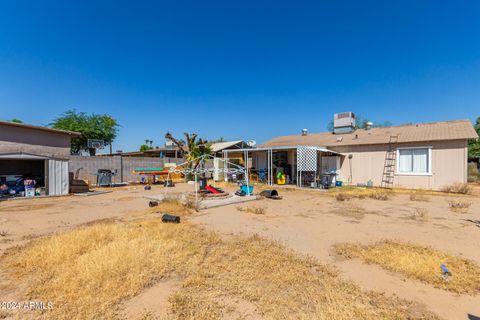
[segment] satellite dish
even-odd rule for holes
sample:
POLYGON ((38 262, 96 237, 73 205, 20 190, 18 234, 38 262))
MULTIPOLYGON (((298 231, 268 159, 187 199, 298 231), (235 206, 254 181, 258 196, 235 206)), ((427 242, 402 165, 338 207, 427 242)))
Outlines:
POLYGON ((250 140, 245 143, 250 147, 251 147, 255 146, 257 142, 254 140, 250 140))

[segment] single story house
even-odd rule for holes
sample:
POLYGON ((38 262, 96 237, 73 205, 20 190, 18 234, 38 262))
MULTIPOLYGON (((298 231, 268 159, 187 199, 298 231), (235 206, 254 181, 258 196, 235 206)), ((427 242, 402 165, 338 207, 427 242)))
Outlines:
MULTIPOLYGON (((334 179, 348 185, 369 184, 376 186, 434 189, 438 189, 456 182, 467 183, 468 140, 479 138, 470 120, 461 120, 382 127, 368 127, 364 129, 354 129, 354 116, 351 112, 353 120, 350 129, 344 126, 334 128, 334 132, 327 132, 310 134, 304 129, 301 134, 277 137, 264 143, 257 148, 240 150, 248 153, 252 160, 252 168, 267 170, 268 182, 275 183, 275 174, 278 169, 287 174, 287 182, 301 186, 313 186, 322 175, 333 175, 334 179)), ((228 159, 228 151, 223 153, 228 159)))
POLYGON ((35 187, 40 189, 47 195, 61 195, 68 194, 69 186, 68 164, 71 147, 71 138, 81 135, 76 132, 54 129, 46 127, 4 121, 0 121, 0 185, 11 185, 15 183, 21 185, 23 180, 33 178, 36 182, 35 187))

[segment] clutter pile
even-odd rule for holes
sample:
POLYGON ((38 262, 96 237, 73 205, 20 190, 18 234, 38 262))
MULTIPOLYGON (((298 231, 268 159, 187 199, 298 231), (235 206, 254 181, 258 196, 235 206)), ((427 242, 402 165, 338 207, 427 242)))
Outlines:
MULTIPOLYGON (((200 182, 200 187, 198 191, 198 194, 201 198, 206 199, 211 199, 216 198, 214 199, 221 198, 225 198, 229 196, 229 193, 220 188, 215 187, 211 185, 207 185, 206 182, 203 186, 200 182)), ((188 194, 188 197, 196 197, 196 192, 192 192, 188 194)))
POLYGON ((3 177, 0 181, 0 198, 15 197, 30 197, 39 196, 45 193, 45 188, 42 187, 43 183, 43 178, 39 178, 31 176, 17 176, 13 177, 3 177))

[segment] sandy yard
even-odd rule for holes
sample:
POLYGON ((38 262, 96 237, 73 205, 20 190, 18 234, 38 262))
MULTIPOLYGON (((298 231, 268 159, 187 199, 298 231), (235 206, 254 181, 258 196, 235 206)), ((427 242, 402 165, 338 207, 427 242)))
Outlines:
MULTIPOLYGON (((334 244, 349 242, 368 244, 385 239, 395 239, 431 247, 470 260, 480 265, 480 227, 467 220, 480 220, 480 196, 477 188, 472 196, 427 195, 425 201, 412 201, 407 193, 394 195, 390 200, 358 199, 339 201, 331 194, 319 191, 278 189, 282 196, 282 200, 263 199, 246 203, 202 210, 187 217, 191 222, 207 230, 214 230, 224 237, 257 235, 280 242, 300 253, 312 256, 322 263, 334 266, 344 279, 349 279, 364 289, 384 292, 389 296, 396 296, 417 302, 444 319, 468 319, 468 315, 480 316, 480 295, 455 294, 384 269, 379 266, 365 263, 358 259, 346 259, 336 254, 334 244), (448 201, 456 199, 471 203, 467 213, 459 213, 450 211, 448 201), (423 219, 415 219, 411 216, 420 209, 424 213, 423 219), (254 214, 248 208, 264 208, 263 214, 254 214)), ((78 226, 102 219, 116 219, 128 221, 152 214, 144 197, 163 193, 163 187, 155 186, 148 192, 140 186, 130 186, 113 190, 109 193, 87 197, 73 196, 39 199, 4 201, 0 202, 0 230, 6 233, 0 240, 0 255, 13 246, 26 244, 33 239, 44 236, 74 229, 78 226)), ((146 310, 161 317, 166 315, 167 297, 181 286, 179 280, 171 279, 167 281, 160 281, 132 299, 123 303, 123 318, 138 318, 146 310)), ((250 319, 259 318, 254 306, 246 304, 240 307, 246 310, 244 316, 250 319)), ((3 291, 0 300, 15 299, 19 288, 3 291)), ((178 184, 171 192, 179 193, 192 189, 190 185, 178 184)))

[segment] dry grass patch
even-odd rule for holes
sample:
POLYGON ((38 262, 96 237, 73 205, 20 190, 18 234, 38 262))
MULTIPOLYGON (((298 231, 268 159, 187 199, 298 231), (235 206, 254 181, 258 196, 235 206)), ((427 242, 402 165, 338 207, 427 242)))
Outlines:
POLYGON ((8 312, 4 310, 0 310, 0 319, 5 319, 11 316, 11 313, 8 312))
POLYGON ((468 213, 468 211, 472 203, 460 200, 450 200, 452 201, 448 201, 449 209, 454 212, 459 213, 468 213))
POLYGON ((472 190, 470 186, 466 183, 453 183, 453 184, 445 186, 440 189, 440 191, 447 193, 466 194, 471 194, 472 192, 472 190))
MULTIPOLYGON (((412 305, 402 300, 387 298, 380 294, 361 292, 358 287, 339 278, 336 272, 312 259, 301 257, 280 245, 255 236, 249 238, 228 242, 218 248, 204 260, 205 267, 185 279, 183 289, 173 294, 170 299, 174 314, 181 319, 189 318, 212 319, 223 318, 226 307, 222 301, 225 298, 239 298, 254 304, 259 314, 268 319, 397 319, 414 318, 412 305)), ((435 318, 432 314, 424 313, 418 317, 435 318)))
POLYGON ((28 289, 25 295, 30 298, 54 302, 54 309, 43 316, 54 319, 95 318, 101 317, 113 318, 115 313, 115 305, 123 299, 136 295, 143 288, 162 278, 166 277, 173 273, 186 274, 201 263, 207 247, 219 240, 214 235, 204 233, 187 224, 174 225, 161 223, 158 219, 149 221, 109 224, 100 224, 47 238, 34 241, 28 247, 9 251, 2 259, 2 265, 10 269, 14 281, 28 283, 28 289))
POLYGON ((367 213, 366 209, 365 209, 356 203, 354 202, 349 201, 344 203, 341 207, 337 207, 336 209, 332 211, 332 213, 343 216, 356 219, 359 220, 364 218, 366 213, 367 213))
POLYGON ((178 196, 170 195, 165 197, 160 201, 158 202, 158 206, 151 208, 150 210, 155 212, 166 213, 177 215, 188 215, 192 213, 192 211, 198 211, 198 206, 194 200, 189 200, 187 199, 184 203, 178 196))
POLYGON ((384 189, 374 188, 361 188, 346 187, 338 189, 331 189, 334 194, 335 192, 335 197, 338 201, 342 201, 347 200, 354 198, 361 199, 369 198, 377 200, 388 200, 392 197, 392 192, 388 190, 384 189))
POLYGON ((266 214, 266 208, 264 207, 257 207, 253 206, 249 207, 239 207, 241 206, 237 207, 237 210, 242 212, 246 212, 255 214, 262 215, 266 214))
POLYGON ((422 201, 426 202, 430 200, 429 199, 424 191, 414 191, 410 193, 410 200, 413 201, 422 201))
POLYGON ((333 269, 314 260, 297 254, 281 245, 261 238, 257 236, 222 240, 212 233, 205 232, 187 223, 177 225, 163 224, 157 219, 139 222, 100 224, 42 239, 32 241, 28 246, 10 250, 1 260, 1 266, 8 269, 12 283, 28 287, 27 291, 20 298, 50 300, 54 302, 54 309, 41 314, 36 314, 36 318, 67 319, 116 318, 118 303, 138 294, 143 288, 173 274, 183 279, 183 286, 170 297, 170 317, 176 319, 217 319, 227 316, 230 309, 225 301, 235 299, 251 303, 258 313, 268 319, 438 319, 435 315, 418 308, 414 303, 396 298, 388 298, 381 294, 363 291, 350 282, 342 280, 333 269))
POLYGON ((336 252, 341 255, 347 258, 360 258, 366 262, 372 264, 376 264, 388 270, 400 273, 408 277, 416 279, 425 282, 434 286, 451 292, 474 295, 480 292, 480 267, 471 261, 456 257, 441 251, 428 247, 419 246, 411 243, 407 243, 385 240, 366 246, 355 244, 340 244, 335 246, 336 252), (453 276, 447 282, 442 276, 440 266, 443 263, 448 267, 453 276))

